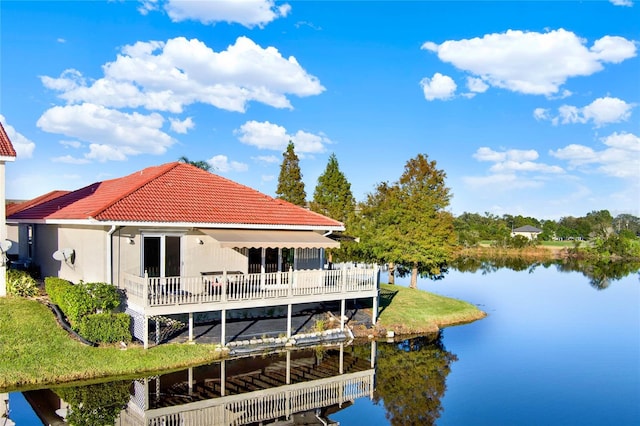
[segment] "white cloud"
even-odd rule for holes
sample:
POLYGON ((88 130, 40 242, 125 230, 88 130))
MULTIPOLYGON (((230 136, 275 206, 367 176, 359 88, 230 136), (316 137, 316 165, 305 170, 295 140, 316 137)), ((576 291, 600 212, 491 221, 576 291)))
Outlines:
POLYGON ((89 159, 85 158, 80 158, 74 157, 70 155, 64 155, 66 156, 61 156, 50 159, 54 162, 64 163, 69 164, 77 164, 75 165, 87 164, 91 162, 89 159))
POLYGON ((559 123, 564 124, 580 123, 583 124, 591 122, 597 127, 601 127, 608 124, 626 121, 630 118, 632 110, 635 106, 620 99, 606 96, 595 100, 590 104, 582 108, 570 105, 563 105, 558 108, 558 114, 553 116, 541 108, 534 109, 534 115, 537 119, 544 120, 550 120, 555 126, 559 123))
POLYGON ((243 172, 248 170, 248 166, 247 164, 235 161, 229 161, 228 157, 224 155, 217 155, 206 161, 213 167, 214 171, 224 173, 232 171, 243 172))
POLYGON ((538 159, 539 155, 536 150, 510 150, 499 152, 486 147, 480 147, 472 156, 479 161, 499 162, 510 161, 520 162, 523 161, 530 161, 538 159))
POLYGON ((616 6, 620 6, 631 7, 633 6, 633 1, 631 0, 610 0, 610 4, 611 3, 616 6))
POLYGON ((428 41, 422 45, 422 49, 435 52, 441 61, 449 63, 492 86, 520 93, 551 96, 559 93, 562 85, 571 77, 588 76, 602 70, 607 62, 618 63, 626 59, 636 56, 636 46, 634 42, 621 37, 605 36, 594 42, 590 49, 585 45, 586 41, 570 31, 560 29, 544 33, 509 30, 504 33, 487 34, 479 38, 446 41, 440 44, 428 41))
POLYGON ((139 13, 145 16, 151 11, 155 11, 159 9, 157 0, 140 0, 140 4, 138 8, 139 13))
POLYGON ((541 120, 549 120, 550 118, 549 114, 549 110, 544 108, 536 108, 533 113, 535 119, 540 121, 541 120))
POLYGON ((321 153, 326 151, 325 145, 332 143, 324 134, 313 134, 303 131, 299 131, 294 134, 289 134, 284 127, 268 122, 249 121, 233 132, 241 142, 262 149, 284 151, 290 140, 294 142, 296 154, 300 156, 307 154, 321 153))
POLYGON ((15 130, 15 128, 7 123, 4 115, 0 114, 0 121, 10 141, 16 152, 16 158, 17 160, 25 158, 32 158, 34 150, 36 146, 34 142, 15 130))
POLYGON ((82 143, 78 141, 72 141, 62 140, 58 142, 66 148, 80 148, 82 145, 82 143))
POLYGON ((80 105, 56 106, 44 112, 37 122, 37 126, 46 132, 62 134, 90 143, 90 152, 84 157, 101 161, 110 160, 124 160, 128 155, 149 154, 162 154, 176 141, 161 130, 164 120, 158 113, 146 115, 135 112, 131 113, 124 113, 97 105, 85 103, 80 105))
POLYGON ((191 129, 195 127, 195 124, 190 116, 184 120, 180 120, 175 118, 169 118, 171 130, 177 133, 182 134, 186 134, 191 129))
POLYGON ((430 100, 447 100, 452 98, 456 90, 457 86, 451 77, 439 73, 435 73, 431 79, 426 77, 421 80, 420 83, 424 93, 425 99, 430 100))
POLYGON ((262 28, 267 24, 278 18, 287 16, 291 10, 291 6, 287 4, 276 6, 274 0, 217 0, 213 1, 173 0, 167 0, 163 5, 166 12, 175 23, 186 20, 194 20, 206 24, 214 24, 218 22, 237 23, 249 28, 256 27, 262 28))
POLYGON ((268 155, 270 156, 262 156, 250 157, 255 161, 260 163, 273 164, 278 163, 282 160, 281 159, 273 155, 268 155))
POLYGON ((88 83, 78 70, 66 70, 57 78, 44 76, 40 79, 46 87, 60 92, 59 97, 70 103, 96 103, 112 108, 136 108, 181 113, 185 106, 195 103, 203 103, 228 111, 245 112, 247 102, 258 102, 277 108, 292 108, 288 95, 303 97, 322 93, 325 89, 316 78, 305 71, 293 56, 286 58, 274 47, 262 48, 246 37, 240 37, 224 51, 216 52, 197 39, 188 40, 182 36, 166 41, 139 42, 124 47, 115 61, 103 65, 104 77, 88 83))
POLYGON ((493 174, 486 176, 469 176, 463 177, 463 182, 469 187, 474 190, 485 189, 489 189, 492 191, 500 192, 528 188, 538 188, 544 185, 543 181, 528 179, 523 179, 514 173, 506 173, 504 174, 493 174))
POLYGON ((567 161, 572 169, 578 169, 586 173, 600 173, 612 177, 637 179, 640 171, 640 137, 626 132, 616 133, 600 139, 607 148, 599 151, 587 146, 576 144, 571 144, 555 151, 550 151, 550 155, 562 160, 567 161))
POLYGON ((549 179, 548 175, 561 175, 566 172, 560 167, 537 162, 539 155, 536 150, 519 150, 515 149, 499 151, 486 147, 479 147, 473 155, 477 161, 494 163, 488 168, 488 174, 484 176, 469 176, 463 177, 463 182, 472 189, 476 190, 482 188, 488 190, 500 192, 526 188, 542 187, 549 179))
POLYGON ((467 77, 467 86, 470 91, 476 93, 484 93, 489 87, 481 78, 469 77, 467 77))
POLYGON ((115 147, 111 145, 101 144, 90 144, 90 152, 85 155, 86 158, 99 161, 99 162, 114 161, 125 161, 128 155, 133 154, 130 150, 126 148, 115 147))

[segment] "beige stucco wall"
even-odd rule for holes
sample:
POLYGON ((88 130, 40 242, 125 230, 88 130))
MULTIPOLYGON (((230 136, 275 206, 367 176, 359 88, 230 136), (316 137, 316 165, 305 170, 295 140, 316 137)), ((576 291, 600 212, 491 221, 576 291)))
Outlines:
POLYGON ((12 246, 8 252, 8 254, 13 255, 19 255, 19 226, 16 224, 7 224, 7 235, 6 239, 12 242, 12 246))
POLYGON ((107 281, 106 260, 106 243, 107 227, 56 225, 36 225, 34 231, 34 242, 35 252, 33 258, 33 263, 40 267, 42 277, 55 276, 66 279, 72 282, 103 282, 107 281), (68 261, 58 261, 53 258, 53 252, 62 249, 73 249, 75 253, 74 262, 68 261))

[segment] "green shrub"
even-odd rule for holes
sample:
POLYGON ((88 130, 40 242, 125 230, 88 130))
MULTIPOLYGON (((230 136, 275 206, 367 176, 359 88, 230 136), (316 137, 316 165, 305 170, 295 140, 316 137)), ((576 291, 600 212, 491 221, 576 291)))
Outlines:
POLYGON ((105 283, 83 283, 89 295, 91 296, 95 312, 101 311, 105 312, 115 310, 120 304, 120 294, 115 286, 105 283))
POLYGON ((101 312, 109 312, 118 307, 120 303, 120 295, 116 287, 106 283, 82 283, 74 284, 64 279, 53 277, 47 277, 45 280, 45 289, 49 296, 52 303, 58 305, 68 319, 74 329, 77 330, 80 322, 82 318, 90 314, 101 312))
POLYGON ((38 286, 36 280, 29 275, 26 271, 22 271, 10 269, 6 272, 7 295, 23 297, 32 297, 38 294, 38 286))
POLYGON ((64 295, 69 289, 72 285, 72 283, 66 280, 56 277, 46 277, 44 281, 45 285, 45 290, 48 295, 52 303, 61 306, 62 300, 64 299, 64 295))
POLYGON ((101 313, 97 314, 91 314, 83 317, 79 324, 79 334, 88 340, 94 342, 114 343, 121 341, 129 342, 133 339, 130 333, 130 316, 124 313, 101 313))

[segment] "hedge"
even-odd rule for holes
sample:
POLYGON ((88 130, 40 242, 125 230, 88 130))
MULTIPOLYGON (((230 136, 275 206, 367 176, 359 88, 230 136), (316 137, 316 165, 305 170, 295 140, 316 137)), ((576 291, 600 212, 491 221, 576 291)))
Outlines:
POLYGON ((45 289, 52 303, 58 306, 68 320, 73 330, 77 332, 84 338, 90 341, 111 343, 121 341, 130 342, 132 338, 129 330, 130 318, 127 314, 121 313, 117 314, 111 312, 120 305, 120 294, 117 288, 107 283, 86 283, 82 282, 75 284, 63 279, 55 277, 46 277, 45 282, 45 289))
POLYGON ((85 316, 79 323, 79 334, 88 340, 95 342, 113 343, 121 341, 131 342, 132 338, 130 331, 130 318, 128 314, 124 313, 100 313, 85 316))

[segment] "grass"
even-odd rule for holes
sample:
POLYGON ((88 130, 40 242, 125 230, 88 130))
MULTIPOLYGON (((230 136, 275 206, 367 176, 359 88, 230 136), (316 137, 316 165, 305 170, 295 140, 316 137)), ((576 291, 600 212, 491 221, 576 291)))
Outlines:
POLYGON ((56 383, 120 376, 129 376, 144 372, 164 371, 212 361, 221 356, 215 345, 188 345, 172 344, 162 345, 145 350, 137 345, 132 345, 126 351, 116 347, 89 347, 71 338, 57 323, 52 312, 38 301, 20 298, 0 298, 0 372, 0 391, 34 388, 56 383))
MULTIPOLYGON (((205 344, 164 344, 144 350, 140 345, 131 345, 125 350, 115 347, 92 347, 84 345, 70 337, 58 324, 52 312, 44 304, 32 299, 6 297, 0 299, 0 391, 28 390, 45 387, 49 385, 78 381, 98 381, 106 379, 137 377, 141 374, 180 369, 185 367, 211 362, 223 356, 217 345, 205 344)), ((394 331, 398 334, 412 334, 431 333, 445 326, 464 323, 483 318, 485 314, 471 304, 418 290, 382 284, 379 323, 382 328, 394 331)))
POLYGON ((378 326, 386 329, 393 330, 398 334, 415 334, 436 332, 440 328, 448 326, 467 323, 485 317, 485 313, 470 303, 433 294, 428 292, 395 285, 381 284, 380 301, 381 312, 379 316, 378 326))

